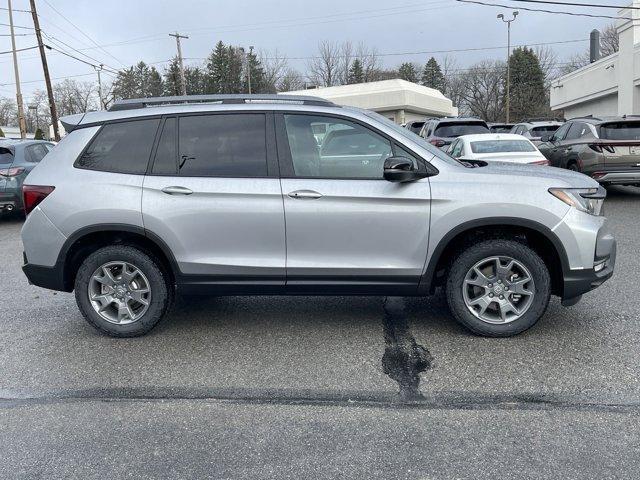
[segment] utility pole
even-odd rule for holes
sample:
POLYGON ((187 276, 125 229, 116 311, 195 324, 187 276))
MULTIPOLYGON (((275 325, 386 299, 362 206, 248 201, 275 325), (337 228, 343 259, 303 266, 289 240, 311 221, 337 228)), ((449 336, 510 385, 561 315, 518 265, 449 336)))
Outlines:
POLYGON ((511 24, 516 18, 519 13, 518 11, 512 11, 513 18, 509 20, 506 20, 503 14, 497 15, 497 18, 502 20, 505 23, 507 23, 507 42, 508 40, 507 49, 507 67, 506 90, 506 123, 510 123, 510 53, 511 55, 510 46, 510 28, 511 24))
POLYGON ((254 46, 249 46, 249 52, 247 64, 248 80, 248 93, 252 95, 251 76, 251 60, 253 53, 254 46))
POLYGON ((188 39, 188 36, 181 35, 177 32, 174 34, 169 34, 169 36, 175 37, 177 46, 178 59, 180 71, 181 84, 181 92, 184 97, 186 94, 186 83, 184 69, 182 53, 181 46, 181 39, 188 39))
POLYGON ((36 9, 35 0, 30 0, 31 11, 40 54, 43 68, 48 97, 50 111, 55 141, 60 141, 60 136, 58 122, 58 117, 51 82, 46 55, 41 32, 38 15, 36 9))
POLYGON ((101 72, 104 66, 105 65, 101 64, 98 66, 94 66, 95 69, 97 73, 98 83, 98 91, 100 107, 101 109, 105 109, 105 103, 103 100, 102 89, 101 76, 101 72))
POLYGON ((11 0, 8 0, 8 10, 10 29, 12 48, 12 52, 16 85, 16 96, 18 111, 18 118, 21 138, 24 139, 26 136, 26 123, 24 111, 23 102, 21 91, 16 49, 14 28, 13 24, 12 7, 11 0))

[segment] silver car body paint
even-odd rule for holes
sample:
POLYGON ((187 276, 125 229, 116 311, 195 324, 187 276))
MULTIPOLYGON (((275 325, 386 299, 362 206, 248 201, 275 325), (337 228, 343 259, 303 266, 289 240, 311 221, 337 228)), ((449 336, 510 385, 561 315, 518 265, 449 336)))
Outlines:
POLYGON ((71 132, 32 172, 24 183, 55 186, 54 192, 30 215, 23 229, 24 248, 29 259, 50 267, 65 239, 83 227, 111 223, 143 227, 161 238, 171 249, 183 273, 233 275, 283 275, 285 267, 288 274, 303 281, 306 275, 352 274, 366 276, 413 276, 424 272, 440 241, 452 230, 466 222, 492 218, 524 218, 552 230, 564 246, 571 270, 593 268, 595 240, 604 219, 576 211, 548 193, 549 188, 596 188, 599 184, 582 174, 553 168, 498 163, 479 168, 465 168, 409 131, 395 126, 376 114, 351 108, 280 104, 208 105, 204 104, 167 106, 109 112, 90 112, 81 117, 80 126, 111 120, 157 115, 217 111, 293 111, 346 116, 370 124, 440 170, 434 177, 406 184, 396 184, 380 180, 178 178, 108 173, 73 168, 73 163, 99 128, 91 125, 71 132), (288 197, 288 193, 301 189, 319 192, 322 198, 301 200, 288 197), (191 188, 193 195, 167 195, 159 191, 168 185, 191 188), (51 223, 58 232, 47 245, 48 253, 43 255, 39 236, 51 231, 51 223))

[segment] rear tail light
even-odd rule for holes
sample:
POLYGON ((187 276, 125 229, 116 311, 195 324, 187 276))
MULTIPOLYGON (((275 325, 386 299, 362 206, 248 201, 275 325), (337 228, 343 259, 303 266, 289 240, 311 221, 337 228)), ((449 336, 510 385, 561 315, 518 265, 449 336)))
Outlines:
POLYGON ((23 202, 26 216, 49 195, 56 187, 50 186, 43 186, 27 185, 23 185, 23 202))
POLYGON ((589 143, 589 147, 593 150, 598 153, 602 153, 603 151, 604 150, 610 153, 615 153, 615 149, 614 147, 610 145, 590 144, 589 143))
POLYGON ((13 167, 15 168, 1 169, 0 170, 0 176, 7 177, 13 177, 17 176, 21 174, 25 171, 25 169, 21 167, 13 167))
POLYGON ((545 159, 546 160, 541 160, 528 163, 531 165, 537 165, 546 166, 550 165, 549 160, 545 159))
POLYGON ((445 141, 437 139, 431 139, 430 142, 433 145, 437 147, 441 147, 445 145, 445 141))
POLYGON ((602 178, 605 174, 605 172, 595 172, 592 174, 592 178, 597 180, 598 179, 602 178))

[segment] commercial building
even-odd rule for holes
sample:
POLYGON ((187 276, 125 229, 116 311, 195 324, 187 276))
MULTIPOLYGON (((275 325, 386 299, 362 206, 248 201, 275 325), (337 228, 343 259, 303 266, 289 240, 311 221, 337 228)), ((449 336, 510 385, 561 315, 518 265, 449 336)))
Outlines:
POLYGON ((566 118, 589 115, 599 116, 640 114, 640 9, 640 0, 634 0, 630 7, 619 10, 616 26, 619 42, 619 52, 597 60, 590 64, 555 80, 551 85, 550 105, 553 110, 563 110, 566 118))
POLYGON ((435 116, 439 117, 457 115, 457 108, 453 106, 452 101, 443 95, 440 91, 400 79, 393 79, 366 83, 354 84, 286 92, 281 93, 291 95, 312 95, 332 101, 337 104, 358 107, 374 111, 383 115, 399 124, 403 124, 409 121, 422 119, 428 116, 435 116))

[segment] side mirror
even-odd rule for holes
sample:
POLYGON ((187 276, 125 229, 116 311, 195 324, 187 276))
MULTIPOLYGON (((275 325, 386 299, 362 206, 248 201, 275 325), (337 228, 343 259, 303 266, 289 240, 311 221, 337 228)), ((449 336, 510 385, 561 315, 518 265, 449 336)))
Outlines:
POLYGON ((415 167, 413 163, 410 159, 403 157, 390 157, 385 160, 384 165, 384 179, 391 182, 407 182, 416 180, 428 176, 428 173, 419 172, 415 167))
POLYGON ((544 143, 550 141, 552 137, 549 135, 542 135, 540 139, 541 142, 544 143))

